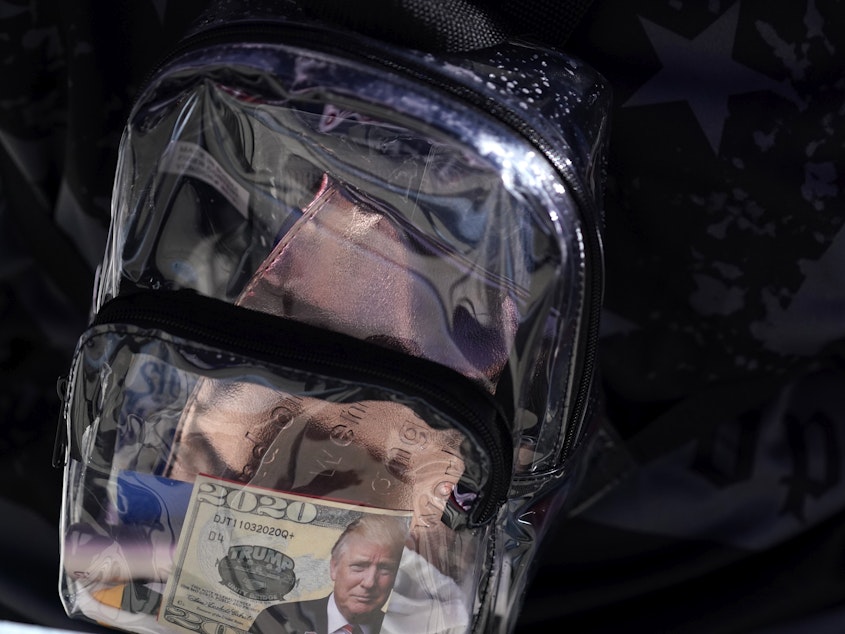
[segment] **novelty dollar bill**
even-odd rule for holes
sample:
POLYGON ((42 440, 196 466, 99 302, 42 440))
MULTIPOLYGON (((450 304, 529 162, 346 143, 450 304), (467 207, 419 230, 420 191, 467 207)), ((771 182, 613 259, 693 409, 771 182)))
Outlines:
POLYGON ((290 601, 302 601, 328 596, 332 591, 330 561, 332 548, 346 527, 363 515, 386 515, 398 518, 410 526, 411 513, 382 510, 300 496, 199 475, 196 481, 174 559, 174 568, 166 584, 158 620, 178 629, 196 632, 247 631, 259 613, 272 604, 290 601))

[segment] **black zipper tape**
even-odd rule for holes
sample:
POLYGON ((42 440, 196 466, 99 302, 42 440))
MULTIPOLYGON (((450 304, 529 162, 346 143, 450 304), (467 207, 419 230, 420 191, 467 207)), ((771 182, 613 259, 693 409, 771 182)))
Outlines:
POLYGON ((256 360, 353 382, 364 382, 421 399, 460 425, 481 448, 490 461, 486 484, 469 513, 468 524, 475 527, 492 519, 507 496, 512 469, 513 445, 508 415, 494 397, 469 378, 443 365, 352 337, 288 319, 238 306, 187 290, 173 291, 143 291, 118 297, 106 303, 98 313, 92 325, 125 324, 166 333, 256 360))

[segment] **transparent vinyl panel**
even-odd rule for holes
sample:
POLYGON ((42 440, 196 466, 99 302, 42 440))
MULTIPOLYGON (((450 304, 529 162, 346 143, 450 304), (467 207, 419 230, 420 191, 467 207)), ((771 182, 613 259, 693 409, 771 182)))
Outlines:
POLYGON ((147 91, 124 136, 115 192, 114 221, 98 287, 98 306, 119 294, 140 289, 193 289, 205 295, 349 335, 437 362, 470 378, 509 404, 519 469, 529 473, 557 469, 566 431, 574 348, 582 327, 583 245, 574 202, 555 171, 533 146, 482 112, 388 73, 280 46, 256 45, 187 55, 147 91))
POLYGON ((112 626, 139 632, 194 630, 278 632, 281 612, 334 593, 340 610, 357 613, 362 624, 378 622, 381 632, 468 632, 479 582, 483 583, 488 554, 487 527, 470 528, 459 519, 483 488, 492 466, 469 430, 411 395, 261 362, 157 332, 126 325, 96 326, 83 340, 72 380, 70 455, 62 527, 62 595, 70 611, 112 626), (354 570, 369 579, 352 583, 354 570), (343 583, 355 585, 348 598, 343 583))

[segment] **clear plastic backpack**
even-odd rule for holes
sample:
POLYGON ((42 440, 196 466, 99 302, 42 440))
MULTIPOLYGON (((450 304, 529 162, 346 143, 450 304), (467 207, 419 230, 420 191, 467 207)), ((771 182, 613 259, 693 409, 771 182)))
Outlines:
POLYGON ((62 523, 61 594, 68 615, 132 632, 310 632, 425 633, 504 632, 512 628, 539 545, 551 522, 584 495, 580 487, 600 439, 593 421, 595 344, 602 293, 600 194, 609 94, 596 72, 562 53, 513 42, 463 55, 420 53, 300 17, 269 19, 250 16, 200 29, 161 64, 141 92, 123 134, 107 251, 99 269, 90 327, 80 339, 65 391, 65 489, 62 523))

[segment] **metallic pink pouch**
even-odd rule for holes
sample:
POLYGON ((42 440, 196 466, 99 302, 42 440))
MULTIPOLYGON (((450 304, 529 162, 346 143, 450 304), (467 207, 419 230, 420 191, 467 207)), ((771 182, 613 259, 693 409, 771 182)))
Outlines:
POLYGON ((517 308, 504 283, 495 281, 486 270, 454 253, 447 253, 425 242, 397 222, 387 208, 377 206, 327 176, 314 200, 306 207, 302 217, 275 248, 244 289, 237 304, 375 342, 435 361, 481 383, 491 393, 510 352, 518 323, 517 308), (443 293, 463 298, 463 311, 444 315, 443 293))

